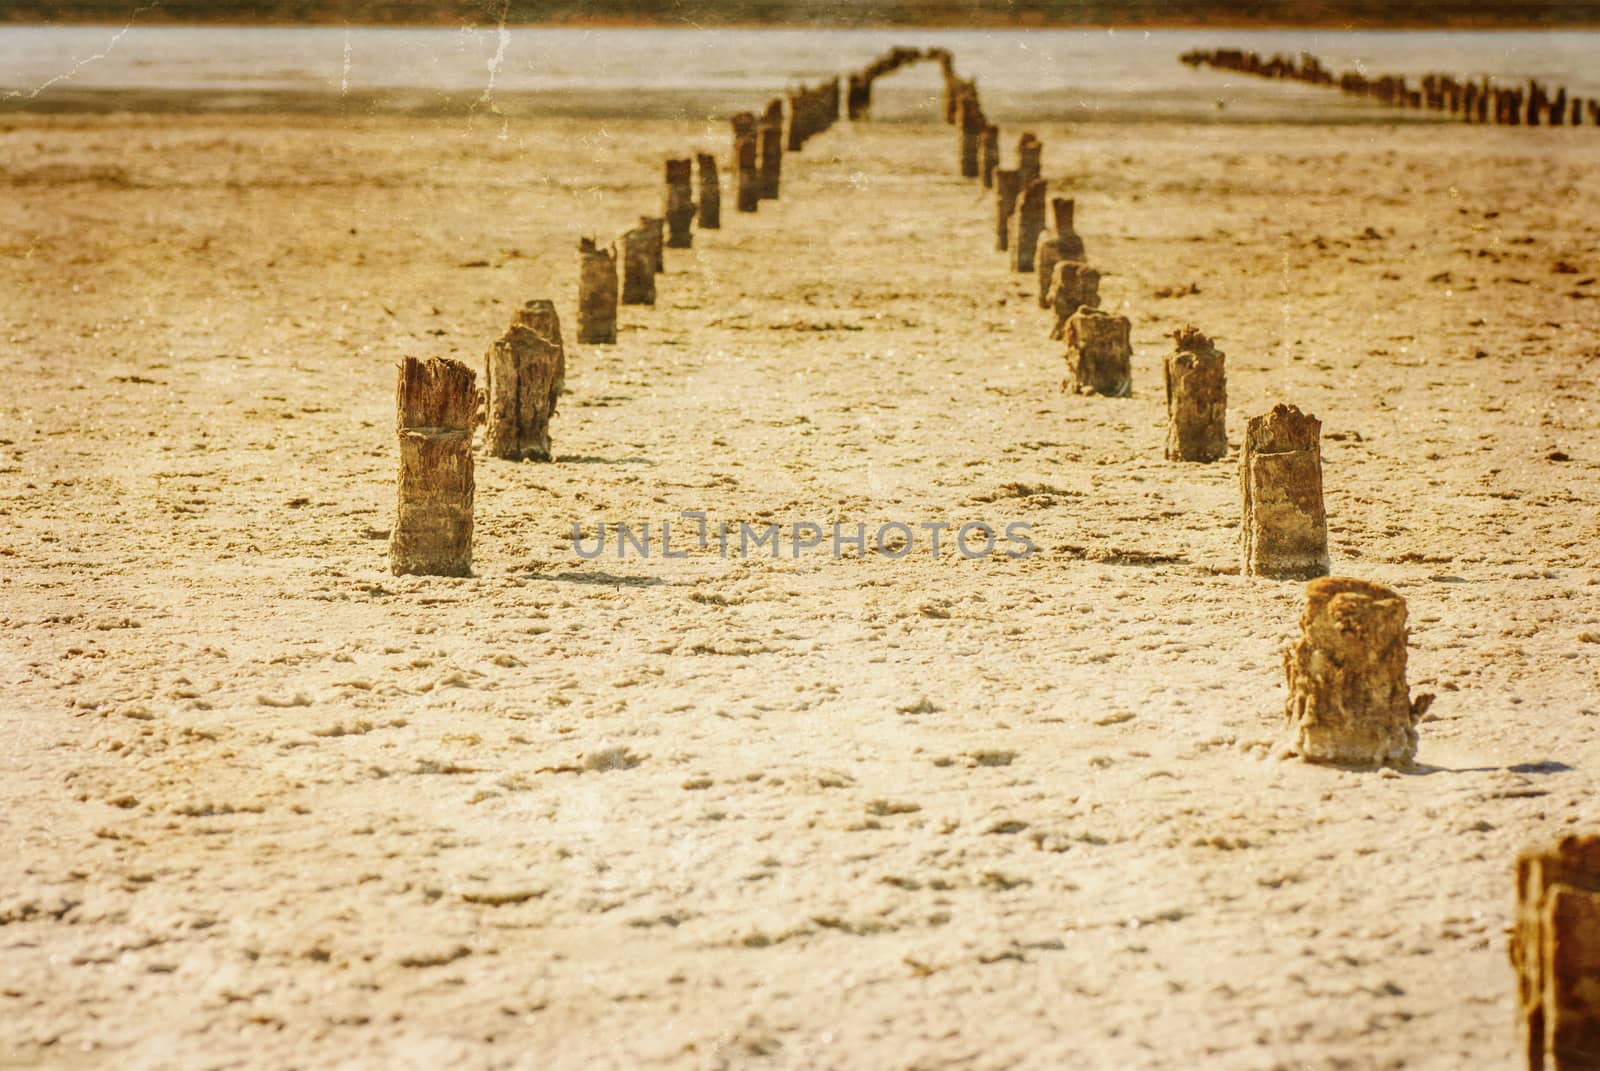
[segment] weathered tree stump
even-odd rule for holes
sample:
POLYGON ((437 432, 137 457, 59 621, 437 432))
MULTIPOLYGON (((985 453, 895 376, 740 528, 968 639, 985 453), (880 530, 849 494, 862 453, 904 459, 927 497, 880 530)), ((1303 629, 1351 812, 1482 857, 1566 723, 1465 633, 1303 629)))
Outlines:
POLYGON ((999 127, 988 123, 980 133, 978 147, 980 162, 980 175, 983 188, 989 189, 994 187, 994 175, 999 163, 999 127))
POLYGON ((1240 460, 1243 513, 1241 532, 1242 573, 1247 576, 1299 579, 1325 576, 1329 570, 1326 518, 1324 510, 1320 453, 1320 421, 1293 406, 1279 404, 1269 413, 1249 420, 1240 460))
POLYGON ((650 227, 639 226, 622 235, 622 261, 623 277, 621 303, 627 305, 653 305, 655 301, 654 235, 650 227))
POLYGON ((1516 864, 1517 910, 1509 949, 1511 962, 1518 977, 1518 1012, 1526 1071, 1596 1071, 1600 1066, 1600 931, 1600 835, 1568 835, 1548 847, 1523 852, 1516 864))
POLYGON ((1422 694, 1412 701, 1406 678, 1407 612, 1405 600, 1391 590, 1363 580, 1323 576, 1308 583, 1299 639, 1283 651, 1288 694, 1285 710, 1293 751, 1306 761, 1358 766, 1411 765, 1417 744, 1416 725, 1434 697, 1422 694))
POLYGON ((665 171, 666 190, 664 209, 664 216, 667 229, 666 245, 673 248, 690 248, 692 244, 691 224, 696 212, 693 196, 692 159, 666 160, 665 171))
POLYGON ((772 100, 758 124, 758 186, 760 199, 775 199, 779 198, 783 147, 783 108, 781 100, 772 100))
POLYGON ((1022 191, 1021 176, 1018 170, 996 170, 997 250, 1003 252, 1009 249, 1009 234, 1011 219, 1018 199, 1022 191))
POLYGON ((1074 229, 1075 201, 1069 198, 1052 198, 1051 206, 1057 240, 1062 260, 1082 261, 1086 259, 1084 246, 1081 238, 1074 229))
POLYGON ((1020 135, 1018 144, 1019 164, 1018 170, 1021 174, 1024 188, 1041 177, 1042 144, 1033 132, 1025 132, 1020 135))
POLYGON ((1010 241, 1011 265, 1013 271, 1019 273, 1030 273, 1034 271, 1035 254, 1040 236, 1045 232, 1047 183, 1043 180, 1036 180, 1025 185, 1015 213, 1015 238, 1010 241))
POLYGON ((1057 263, 1053 270, 1049 296, 1050 305, 1055 314, 1055 323, 1050 333, 1050 339, 1064 340, 1068 321, 1081 308, 1097 308, 1099 304, 1098 286, 1100 277, 1098 272, 1083 262, 1063 260, 1057 263))
POLYGON ((616 342, 616 320, 618 296, 618 282, 615 246, 600 250, 592 239, 582 238, 579 245, 580 263, 578 311, 578 340, 580 344, 609 344, 616 342))
POLYGON ((696 158, 699 182, 698 226, 702 229, 720 229, 720 185, 715 157, 711 154, 698 153, 696 158))
POLYGON ((396 574, 463 576, 470 575, 474 484, 471 429, 478 402, 474 371, 457 360, 436 357, 424 361, 406 356, 399 364, 396 397, 399 447, 398 508, 389 546, 391 571, 396 574))
POLYGON ((1176 351, 1166 356, 1163 366, 1168 422, 1165 455, 1168 460, 1206 462, 1218 460, 1227 453, 1226 422, 1226 385, 1224 355, 1196 328, 1187 325, 1174 332, 1176 351))
POLYGON ((1093 308, 1081 307, 1067 320, 1065 331, 1067 375, 1062 384, 1063 391, 1086 394, 1093 393, 1114 397, 1127 397, 1131 392, 1131 364, 1130 323, 1127 318, 1093 308))
POLYGON ((505 334, 491 345, 486 362, 487 422, 484 447, 490 455, 510 460, 548 461, 551 457, 548 427, 564 382, 564 349, 557 312, 551 300, 528 301, 505 334))

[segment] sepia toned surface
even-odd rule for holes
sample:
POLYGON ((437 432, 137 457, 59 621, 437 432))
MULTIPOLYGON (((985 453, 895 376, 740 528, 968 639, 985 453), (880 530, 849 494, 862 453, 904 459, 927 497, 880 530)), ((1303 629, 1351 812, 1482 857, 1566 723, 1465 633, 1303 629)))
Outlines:
POLYGON ((1508 1066, 1517 1050, 1516 980, 1506 955, 1516 853, 1591 818, 1600 748, 1600 438, 1594 382, 1600 324, 1600 134, 1395 125, 1036 124, 1052 194, 1071 196, 1105 309, 1132 320, 1132 398, 1064 395, 1050 315, 995 248, 995 205, 950 167, 957 135, 930 108, 927 123, 834 127, 784 162, 782 196, 667 255, 654 307, 623 305, 615 346, 569 346, 551 465, 477 458, 472 579, 391 577, 385 552, 395 498, 394 367, 401 356, 452 356, 473 366, 526 300, 549 297, 575 323, 577 235, 611 241, 660 203, 663 158, 729 150, 727 120, 675 121, 474 120, 8 116, 0 126, 0 372, 0 607, 6 821, 0 829, 0 1063, 16 1066, 1287 1068, 1508 1066), (1409 606, 1411 688, 1436 693, 1411 774, 1362 773, 1281 762, 1282 646, 1295 632, 1304 585, 1238 577, 1238 440, 1247 419, 1283 400, 1318 415, 1333 569, 1392 587, 1409 606), (662 522, 685 511, 750 523, 1031 522, 1036 557, 833 560, 826 550, 739 562, 693 546, 687 560, 574 554, 572 522, 662 522), (1229 461, 1205 466, 1165 461, 1161 363, 1182 323, 1198 323, 1228 356, 1229 461))

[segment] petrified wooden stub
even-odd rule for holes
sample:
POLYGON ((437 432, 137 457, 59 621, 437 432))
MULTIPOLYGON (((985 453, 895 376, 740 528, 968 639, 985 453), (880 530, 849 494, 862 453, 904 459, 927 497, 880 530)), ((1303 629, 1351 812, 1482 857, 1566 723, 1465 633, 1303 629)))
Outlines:
POLYGON ((1252 418, 1247 424, 1240 464, 1243 510, 1240 535, 1243 575, 1290 579, 1306 579, 1328 575, 1329 563, 1320 456, 1320 421, 1293 406, 1279 404, 1268 414, 1252 418))
POLYGON ((514 325, 490 346, 486 362, 486 382, 487 408, 484 446, 488 455, 519 461, 522 457, 518 423, 518 369, 532 347, 531 332, 514 325))
POLYGON ((850 73, 847 80, 846 101, 846 115, 848 120, 855 121, 867 118, 870 112, 871 80, 861 74, 850 73))
POLYGON ((655 280, 653 235, 651 229, 641 226, 626 232, 622 237, 622 261, 623 277, 621 303, 631 305, 638 304, 651 305, 655 304, 655 280))
POLYGON ((990 122, 984 118, 984 110, 978 103, 978 83, 975 79, 960 83, 960 97, 955 105, 955 124, 962 140, 962 151, 960 155, 960 169, 963 178, 978 178, 979 171, 978 152, 978 140, 990 122))
POLYGON ((1048 300, 1057 318, 1049 337, 1056 340, 1064 339, 1068 320, 1082 307, 1097 308, 1099 304, 1098 284, 1101 277, 1096 270, 1079 261, 1064 260, 1057 263, 1053 270, 1048 300))
POLYGON ((994 175, 999 163, 999 129, 997 125, 990 124, 985 126, 979 135, 978 145, 981 183, 984 189, 991 189, 994 184, 994 175))
POLYGON ((406 356, 399 365, 396 396, 400 456, 397 514, 390 541, 390 565, 395 574, 465 576, 470 574, 474 482, 472 448, 472 424, 478 401, 474 371, 459 361, 436 357, 424 361, 406 356))
POLYGON ((1308 583, 1299 639, 1283 652, 1289 694, 1285 710, 1293 750, 1306 761, 1362 766, 1411 765, 1417 744, 1416 724, 1431 702, 1431 694, 1411 699, 1406 678, 1407 611, 1404 598, 1380 585, 1349 578, 1322 577, 1308 583))
POLYGON ((1018 144, 1019 168, 1024 188, 1030 183, 1041 178, 1042 143, 1033 132, 1025 132, 1020 135, 1018 144))
POLYGON ((546 300, 527 301, 504 336, 491 346, 487 362, 488 419, 484 446, 491 455, 511 460, 549 461, 551 454, 548 426, 564 383, 564 350, 558 316, 553 302, 546 300))
POLYGON ((579 242, 580 264, 578 311, 578 341, 582 344, 610 344, 616 341, 616 317, 618 297, 618 283, 615 245, 601 250, 593 240, 586 237, 579 242))
POLYGON ((1020 171, 1003 169, 996 171, 996 203, 997 251, 1007 251, 1009 244, 1009 233, 1011 218, 1022 190, 1020 171))
POLYGON ((1131 364, 1130 323, 1127 318, 1094 308, 1080 307, 1067 321, 1065 331, 1067 374, 1062 386, 1067 391, 1086 394, 1095 393, 1115 397, 1125 397, 1131 393, 1131 364))
POLYGON ((691 225, 696 209, 693 197, 692 160, 686 158, 666 161, 665 170, 666 187, 664 213, 667 230, 666 245, 673 248, 688 248, 692 246, 692 234, 691 225))
POLYGON ((526 302, 514 319, 513 329, 531 331, 535 343, 531 360, 524 362, 519 374, 519 421, 524 460, 550 461, 552 456, 548 424, 555 413, 559 395, 564 389, 565 357, 559 318, 554 304, 551 300, 537 299, 526 302))
POLYGON ((1045 231, 1038 236, 1034 256, 1034 267, 1037 283, 1037 299, 1040 308, 1048 309, 1050 305, 1049 293, 1055 266, 1061 260, 1059 243, 1051 232, 1045 231))
POLYGON ((758 125, 758 183, 760 199, 777 199, 779 195, 783 149, 783 106, 781 100, 772 100, 758 125))
POLYGON ((1209 462, 1225 456, 1227 450, 1226 427, 1226 386, 1224 356, 1205 335, 1192 326, 1186 325, 1175 332, 1176 351, 1164 359, 1163 370, 1168 420, 1165 455, 1168 460, 1209 462))
POLYGON ((1075 203, 1073 199, 1065 198, 1052 198, 1051 205, 1056 235, 1062 259, 1082 261, 1086 259, 1084 246, 1081 238, 1074 229, 1074 215, 1075 203))
POLYGON ((715 157, 711 154, 698 153, 696 157, 699 183, 698 226, 702 229, 720 229, 720 185, 715 157))
POLYGON ((761 195, 758 147, 755 116, 750 113, 737 113, 731 120, 735 132, 734 145, 734 169, 736 180, 736 209, 740 212, 754 212, 758 210, 761 195))
POLYGON ((1517 908, 1509 952, 1518 980, 1518 1011, 1526 1071, 1596 1071, 1600 1066, 1600 835, 1571 835, 1550 846, 1522 853, 1516 864, 1517 908))
POLYGON ((800 91, 787 93, 789 118, 785 146, 786 151, 794 152, 802 149, 804 142, 819 128, 814 117, 815 98, 811 95, 813 91, 801 86, 800 91))
POLYGON ((650 248, 652 271, 658 273, 664 270, 665 219, 661 217, 640 216, 640 227, 647 232, 647 238, 650 248))
POLYGON ((1015 215, 1015 236, 1010 245, 1012 271, 1019 273, 1031 273, 1034 269, 1035 255, 1040 235, 1045 231, 1047 183, 1042 180, 1035 180, 1024 187, 1015 215))
POLYGON ((957 122, 960 142, 959 161, 959 173, 966 178, 976 178, 980 176, 979 139, 987 125, 974 90, 962 94, 959 101, 957 122))

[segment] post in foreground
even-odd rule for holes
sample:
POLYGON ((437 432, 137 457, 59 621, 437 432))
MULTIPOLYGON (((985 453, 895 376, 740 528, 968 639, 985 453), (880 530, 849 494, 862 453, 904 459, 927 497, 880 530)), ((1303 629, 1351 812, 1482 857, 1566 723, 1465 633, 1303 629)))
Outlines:
POLYGON ((470 576, 474 485, 472 430, 478 399, 474 371, 457 360, 434 357, 425 361, 406 356, 399 365, 396 398, 400 455, 397 514, 389 546, 392 573, 452 576, 470 576))

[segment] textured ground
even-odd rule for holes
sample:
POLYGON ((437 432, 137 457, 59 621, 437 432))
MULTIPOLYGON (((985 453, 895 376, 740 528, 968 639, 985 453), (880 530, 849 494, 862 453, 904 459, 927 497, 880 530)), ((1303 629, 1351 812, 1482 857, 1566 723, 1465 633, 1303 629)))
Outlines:
POLYGON ((1066 397, 1046 315, 991 247, 990 203, 954 174, 953 134, 934 122, 832 130, 786 161, 782 201, 698 235, 692 252, 671 251, 655 309, 625 308, 617 346, 572 346, 578 233, 614 234, 659 205, 660 160, 696 146, 727 154, 721 122, 9 116, 0 125, 0 682, 0 1067, 1454 1068, 1508 1066, 1515 1044, 1505 940, 1515 851, 1588 819, 1600 776, 1600 200, 1600 133, 1396 126, 1044 125, 1046 176, 1072 195, 1105 303, 1134 320, 1135 396, 1125 400, 1066 397), (1282 644, 1298 617, 1300 587, 1236 576, 1237 454, 1209 467, 1164 462, 1160 358, 1180 323, 1198 324, 1229 354, 1231 439, 1249 416, 1287 399, 1321 416, 1334 571, 1394 585, 1412 607, 1412 687, 1437 693, 1413 773, 1355 773, 1279 760, 1282 644), (395 480, 394 363, 402 353, 480 359, 522 300, 550 296, 569 327, 568 383, 549 465, 479 461, 475 578, 394 578, 385 566, 395 480), (754 559, 581 559, 572 523, 666 521, 692 509, 732 522, 1030 521, 1038 556, 754 559))

